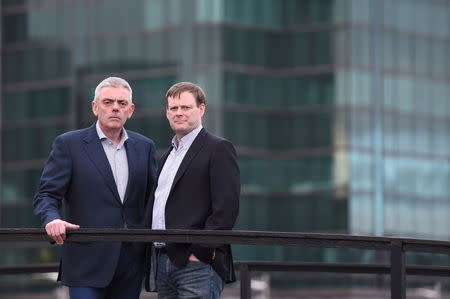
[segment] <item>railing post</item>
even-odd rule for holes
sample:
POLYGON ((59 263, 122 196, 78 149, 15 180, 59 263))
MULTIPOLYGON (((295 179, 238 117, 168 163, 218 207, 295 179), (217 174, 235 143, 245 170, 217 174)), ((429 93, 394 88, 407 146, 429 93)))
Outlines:
POLYGON ((391 257, 391 299, 406 299, 406 291, 405 257, 403 247, 403 242, 400 240, 395 240, 391 242, 391 253, 390 251, 391 257))
POLYGON ((251 282, 249 268, 248 264, 244 263, 240 263, 240 298, 243 299, 250 299, 251 297, 251 282))

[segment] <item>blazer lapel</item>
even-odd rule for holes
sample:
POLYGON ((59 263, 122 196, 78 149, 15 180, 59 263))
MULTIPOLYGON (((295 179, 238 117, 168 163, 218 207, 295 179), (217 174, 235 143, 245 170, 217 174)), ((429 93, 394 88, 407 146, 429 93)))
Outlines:
POLYGON ((194 140, 182 161, 173 181, 169 197, 174 187, 187 169, 190 164, 195 156, 197 155, 203 146, 205 142, 206 138, 205 139, 207 132, 203 129, 202 129, 194 140))
POLYGON ((123 204, 128 199, 128 195, 133 185, 135 178, 136 169, 137 169, 138 158, 134 141, 129 137, 125 143, 126 151, 128 166, 128 180, 125 194, 123 204))
POLYGON ((158 181, 160 174, 165 163, 169 155, 173 148, 172 145, 165 154, 161 157, 159 161, 159 165, 156 176, 156 181, 158 181))
POLYGON ((95 125, 93 125, 88 131, 85 137, 83 137, 84 142, 86 143, 84 148, 87 154, 91 161, 96 167, 103 177, 106 183, 106 184, 114 195, 114 196, 121 204, 120 196, 119 196, 112 172, 111 167, 105 153, 99 138, 97 134, 95 125))
MULTIPOLYGON (((150 201, 149 208, 151 208, 150 211, 152 211, 153 206, 155 198, 155 192, 158 186, 158 183, 161 172, 164 165, 173 147, 171 146, 167 151, 167 152, 163 154, 161 158, 159 159, 158 164, 159 165, 157 171, 155 182, 153 185, 152 190, 150 197, 150 201)), ((147 224, 151 225, 152 217, 151 215, 150 217, 146 217, 148 221, 147 224)))

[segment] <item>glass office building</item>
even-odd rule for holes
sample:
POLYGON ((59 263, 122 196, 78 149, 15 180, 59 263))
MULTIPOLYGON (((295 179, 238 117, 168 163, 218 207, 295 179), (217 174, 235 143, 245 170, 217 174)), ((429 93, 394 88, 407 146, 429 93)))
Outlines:
MULTIPOLYGON (((154 139, 161 154, 168 146, 172 135, 164 115, 164 93, 174 83, 181 80, 193 81, 203 86, 209 99, 204 127, 231 140, 238 150, 242 179, 241 209, 236 229, 251 230, 316 232, 413 237, 444 240, 450 240, 450 5, 446 0, 99 0, 2 0, 1 5, 1 69, 0 102, 1 120, 0 227, 38 227, 38 219, 32 215, 32 198, 53 140, 59 133, 89 125, 94 121, 90 109, 94 86, 105 77, 116 74, 129 80, 134 90, 135 116, 126 126, 154 139)), ((336 261, 340 254, 334 250, 312 250, 262 246, 236 246, 236 258, 244 259, 336 261)), ((56 254, 45 245, 34 247, 17 245, 1 249, 0 264, 15 264, 54 260, 56 254)))

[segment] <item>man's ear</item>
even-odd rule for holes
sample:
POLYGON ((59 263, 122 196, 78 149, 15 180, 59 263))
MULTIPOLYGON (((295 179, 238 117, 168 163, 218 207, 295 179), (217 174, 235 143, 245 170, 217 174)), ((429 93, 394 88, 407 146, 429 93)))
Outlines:
POLYGON ((135 105, 132 103, 129 108, 130 110, 129 109, 128 119, 130 119, 133 114, 135 109, 135 105))
POLYGON ((199 107, 201 115, 202 118, 205 113, 206 109, 206 105, 204 104, 200 104, 199 107))
POLYGON ((93 101, 92 102, 92 111, 95 116, 98 116, 98 104, 95 100, 93 101))

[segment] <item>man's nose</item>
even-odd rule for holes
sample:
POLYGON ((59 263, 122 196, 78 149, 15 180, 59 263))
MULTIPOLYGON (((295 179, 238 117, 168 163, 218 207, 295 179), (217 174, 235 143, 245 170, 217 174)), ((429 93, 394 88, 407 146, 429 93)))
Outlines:
POLYGON ((176 115, 182 115, 183 113, 182 114, 183 110, 179 107, 178 107, 175 112, 176 115))
POLYGON ((116 100, 115 102, 114 100, 112 108, 115 110, 119 110, 119 104, 116 100))

